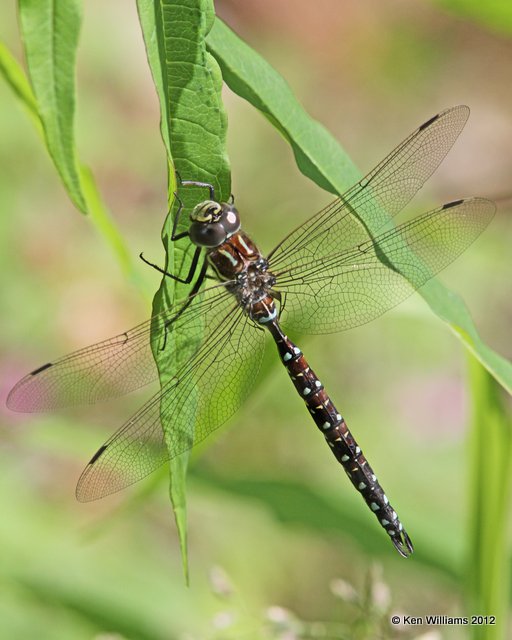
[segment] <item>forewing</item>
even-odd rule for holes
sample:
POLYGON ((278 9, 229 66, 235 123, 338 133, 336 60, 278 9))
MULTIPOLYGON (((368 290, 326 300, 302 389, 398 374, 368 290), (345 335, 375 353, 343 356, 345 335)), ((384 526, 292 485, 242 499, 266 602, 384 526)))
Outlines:
POLYGON ((288 267, 276 274, 277 280, 276 289, 284 294, 283 326, 314 334, 335 332, 365 324, 400 303, 456 258, 476 239, 489 223, 495 212, 495 203, 481 198, 474 198, 449 203, 440 208, 420 216, 350 250, 288 267))
POLYGON ((228 419, 238 408, 250 391, 259 370, 264 349, 264 331, 255 327, 239 306, 235 306, 211 317, 211 330, 195 354, 185 363, 171 380, 99 449, 80 477, 76 494, 79 501, 91 501, 115 492, 143 478, 169 459, 182 453, 205 438, 228 419))
POLYGON ((374 234, 380 230, 408 203, 437 168, 453 145, 463 128, 469 116, 469 107, 461 105, 443 111, 423 124, 407 138, 364 178, 325 208, 286 237, 269 255, 271 269, 279 270, 284 266, 339 252, 362 242, 368 238, 368 229, 374 234))
POLYGON ((45 365, 27 375, 17 383, 8 395, 7 406, 12 410, 25 412, 49 411, 59 408, 82 404, 90 404, 130 392, 157 379, 158 373, 152 353, 152 340, 158 340, 156 348, 160 349, 163 345, 165 331, 170 335, 176 331, 180 338, 178 351, 173 340, 166 340, 165 356, 169 363, 169 370, 174 371, 191 356, 197 347, 197 341, 207 329, 202 320, 205 314, 215 315, 231 296, 223 286, 209 288, 197 295, 178 302, 168 309, 127 332, 82 349, 45 365))

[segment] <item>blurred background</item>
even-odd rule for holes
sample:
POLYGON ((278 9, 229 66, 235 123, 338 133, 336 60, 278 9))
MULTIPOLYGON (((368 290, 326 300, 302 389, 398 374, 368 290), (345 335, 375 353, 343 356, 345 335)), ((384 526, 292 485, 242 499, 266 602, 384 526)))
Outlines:
MULTIPOLYGON (((188 495, 191 586, 186 588, 164 472, 131 490, 88 505, 75 503, 74 487, 80 471, 100 444, 140 406, 151 390, 92 407, 50 415, 17 416, 5 408, 6 393, 19 377, 52 358, 122 331, 148 318, 150 304, 122 276, 112 255, 88 221, 72 207, 27 116, 3 81, 0 85, 0 277, 2 286, 0 535, 1 561, 0 637, 66 639, 118 637, 191 640, 217 638, 415 638, 430 630, 385 630, 389 609, 418 616, 427 614, 462 615, 468 522, 467 427, 470 400, 466 388, 466 356, 459 342, 416 296, 379 320, 348 333, 306 339, 301 346, 360 443, 416 545, 416 554, 407 561, 400 558, 327 450, 282 368, 274 366, 241 411, 192 458, 188 495)), ((463 9, 464 3, 394 0, 342 1, 272 0, 216 1, 217 13, 286 78, 307 110, 335 135, 365 173, 418 125, 445 107, 466 103, 473 115, 454 150, 408 209, 408 216, 462 196, 498 197, 512 192, 512 44, 505 21, 463 9)), ((80 157, 93 169, 105 199, 134 257, 142 251, 151 260, 163 263, 160 233, 166 211, 166 164, 159 132, 159 109, 148 67, 134 2, 90 0, 86 3, 79 55, 77 125, 80 157)), ((333 199, 299 174, 287 144, 259 114, 226 89, 233 190, 246 229, 267 252, 283 234, 333 199)), ((510 301, 512 218, 504 207, 485 234, 440 278, 465 299, 483 339, 503 356, 512 358, 510 301)), ((0 5, 0 38, 21 58, 14 2, 0 5)), ((428 639, 468 637, 466 628, 431 629, 428 639)), ((158 288, 159 274, 140 263, 140 273, 150 291, 158 288)))

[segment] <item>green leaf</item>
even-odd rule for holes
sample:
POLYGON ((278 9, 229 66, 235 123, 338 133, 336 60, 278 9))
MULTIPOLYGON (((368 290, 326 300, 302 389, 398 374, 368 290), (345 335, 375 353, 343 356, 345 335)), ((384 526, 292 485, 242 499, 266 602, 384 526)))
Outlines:
POLYGON ((255 107, 276 127, 291 146, 299 169, 322 188, 336 194, 340 190, 344 190, 356 182, 361 177, 357 169, 338 143, 322 125, 310 117, 294 96, 288 84, 276 70, 244 42, 217 17, 214 25, 207 38, 207 46, 219 63, 224 80, 231 89, 255 107))
POLYGON ((85 198, 81 188, 74 138, 75 88, 74 70, 81 20, 81 4, 79 0, 19 0, 19 14, 27 64, 31 82, 37 102, 39 115, 41 119, 49 152, 72 200, 79 210, 86 214, 87 208, 85 198))
MULTIPOLYGON (((232 90, 260 110, 279 130, 292 147, 299 169, 321 187, 340 195, 362 176, 340 146, 325 129, 310 117, 296 100, 287 84, 277 72, 223 23, 218 18, 206 41, 210 50, 219 62, 225 80, 232 90)), ((446 322, 463 343, 506 390, 512 394, 512 364, 497 354, 482 341, 462 300, 447 289, 439 281, 431 280, 420 289, 420 293, 435 314, 446 322)), ((364 219, 364 212, 358 212, 371 230, 370 220, 364 219)))
POLYGON ((504 405, 503 393, 497 383, 471 355, 468 359, 472 407, 470 443, 470 484, 468 490, 470 506, 470 526, 469 530, 470 548, 467 560, 467 592, 468 598, 467 611, 471 614, 492 615, 496 617, 496 625, 472 626, 472 638, 480 640, 497 640, 506 637, 510 581, 510 567, 508 535, 512 472, 512 424, 504 405))
POLYGON ((19 64, 5 46, 0 43, 0 71, 6 81, 28 112, 44 142, 71 200, 81 212, 91 214, 91 219, 115 254, 124 272, 136 283, 140 285, 124 242, 102 201, 90 170, 79 162, 76 150, 74 130, 75 92, 74 72, 81 18, 80 4, 79 0, 19 0, 20 22, 30 82, 19 64))
POLYGON ((113 252, 121 268, 130 281, 134 284, 145 294, 145 291, 143 283, 138 272, 134 267, 131 255, 118 229, 111 218, 110 213, 106 205, 103 201, 91 170, 86 165, 80 165, 80 181, 83 194, 85 198, 87 209, 93 223, 113 252))
MULTIPOLYGON (((176 246, 170 239, 177 206, 173 194, 176 189, 174 168, 183 179, 209 183, 214 186, 216 199, 225 200, 230 196, 230 174, 225 146, 227 121, 221 99, 222 79, 219 68, 213 57, 206 51, 205 38, 213 24, 214 16, 212 0, 136 0, 151 71, 160 102, 162 137, 166 148, 169 170, 169 198, 170 210, 162 231, 162 239, 166 253, 165 270, 183 278, 188 273, 194 248, 187 238, 176 246)), ((187 453, 170 462, 171 479, 170 494, 181 543, 185 571, 187 575, 185 479, 188 459, 187 453)), ((168 307, 176 297, 185 297, 191 285, 177 283, 169 278, 164 277, 153 304, 153 312, 158 313, 168 307)), ((156 338, 152 343, 162 386, 171 379, 179 363, 169 363, 160 347, 161 342, 156 338)), ((199 201, 208 197, 208 191, 195 188, 180 188, 180 197, 185 208, 180 229, 186 228, 188 212, 199 201)), ((187 341, 188 337, 170 334, 167 340, 187 341)), ((162 421, 165 434, 176 427, 162 421)), ((186 400, 193 405, 196 399, 191 397, 186 400)))

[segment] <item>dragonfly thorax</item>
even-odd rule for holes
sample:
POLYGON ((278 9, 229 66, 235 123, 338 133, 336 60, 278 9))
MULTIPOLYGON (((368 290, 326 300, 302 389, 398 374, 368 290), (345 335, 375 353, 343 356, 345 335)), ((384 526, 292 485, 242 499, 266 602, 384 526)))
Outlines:
POLYGON ((232 204, 226 203, 220 203, 213 200, 207 200, 195 206, 190 215, 191 223, 189 231, 190 238, 194 244, 201 247, 208 248, 212 248, 217 247, 224 243, 227 239, 239 230, 241 225, 239 215, 237 210, 232 204))
POLYGON ((233 287, 235 295, 243 307, 247 307, 259 302, 268 296, 276 280, 274 275, 268 271, 268 262, 264 258, 260 258, 248 266, 243 272, 237 275, 234 287, 233 287))

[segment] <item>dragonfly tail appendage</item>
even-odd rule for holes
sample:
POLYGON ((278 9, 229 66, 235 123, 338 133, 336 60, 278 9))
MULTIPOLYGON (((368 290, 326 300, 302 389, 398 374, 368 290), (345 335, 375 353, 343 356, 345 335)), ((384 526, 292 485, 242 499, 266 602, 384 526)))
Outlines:
POLYGON ((390 538, 397 551, 404 557, 410 556, 413 552, 413 545, 396 512, 391 505, 374 472, 348 428, 342 417, 340 423, 332 428, 324 437, 334 455, 343 467, 347 475, 354 486, 361 494, 366 503, 390 538))
POLYGON ((334 456, 343 467, 351 482, 361 495, 391 539, 398 552, 404 557, 411 556, 414 547, 404 528, 361 450, 348 428, 345 421, 332 402, 319 379, 309 366, 300 349, 290 341, 275 321, 268 326, 274 338, 283 363, 294 385, 306 404, 317 426, 322 433, 334 456))
POLYGON ((353 485, 361 494, 366 503, 388 535, 398 552, 405 558, 413 553, 413 546, 411 541, 395 511, 390 503, 375 474, 348 428, 342 417, 339 424, 335 426, 324 436, 334 455, 343 467, 353 485))

